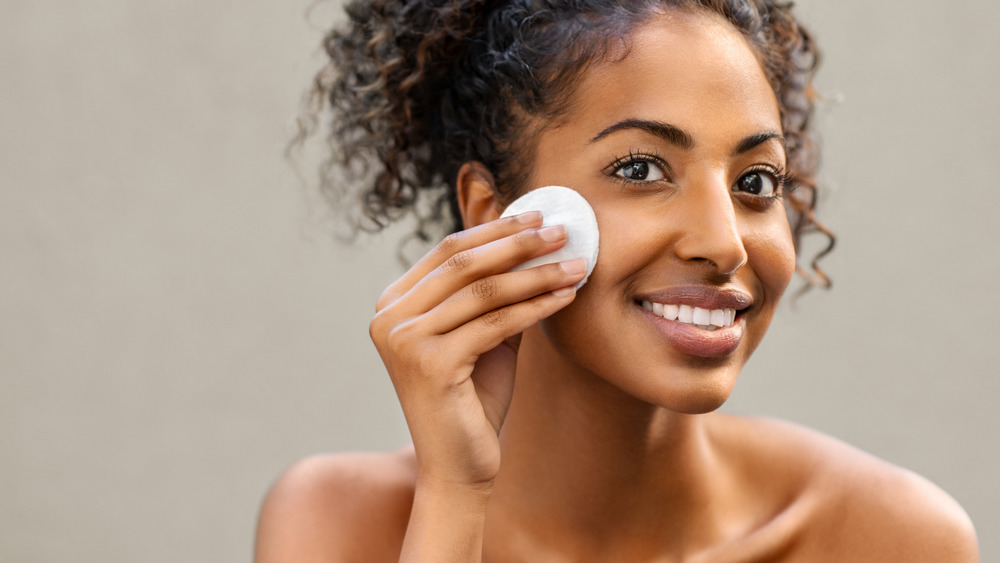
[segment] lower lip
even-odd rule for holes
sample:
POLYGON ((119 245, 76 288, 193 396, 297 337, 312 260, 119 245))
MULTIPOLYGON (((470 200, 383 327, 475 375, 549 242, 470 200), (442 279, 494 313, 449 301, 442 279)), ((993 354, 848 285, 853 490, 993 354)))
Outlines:
POLYGON ((731 325, 711 331, 701 329, 692 325, 666 319, 639 307, 640 311, 646 315, 671 345, 682 353, 701 358, 719 358, 732 354, 739 346, 743 335, 744 321, 742 315, 737 316, 736 321, 731 325))

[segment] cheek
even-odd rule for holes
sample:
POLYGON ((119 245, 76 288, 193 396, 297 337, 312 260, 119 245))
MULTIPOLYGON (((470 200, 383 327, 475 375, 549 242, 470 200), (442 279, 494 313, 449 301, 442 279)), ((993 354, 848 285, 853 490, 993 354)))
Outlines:
POLYGON ((776 302, 787 287, 795 273, 796 259, 792 236, 786 220, 774 222, 756 232, 748 246, 747 250, 754 269, 762 285, 766 296, 769 301, 776 302))
POLYGON ((598 202, 595 211, 600 229, 600 252, 595 273, 600 275, 601 283, 617 286, 627 282, 630 277, 668 253, 671 236, 664 231, 664 226, 672 223, 667 217, 667 209, 655 207, 655 204, 629 202, 625 205, 616 201, 598 202))
POLYGON ((592 368, 596 362, 593 353, 598 343, 606 343, 616 337, 616 323, 621 321, 622 312, 631 306, 624 299, 625 289, 631 274, 641 269, 646 262, 642 257, 645 253, 639 250, 646 242, 635 234, 638 230, 623 229, 605 209, 602 214, 596 206, 600 228, 600 247, 597 263, 588 281, 581 289, 572 303, 542 322, 540 326, 550 343, 565 356, 574 358, 592 368))

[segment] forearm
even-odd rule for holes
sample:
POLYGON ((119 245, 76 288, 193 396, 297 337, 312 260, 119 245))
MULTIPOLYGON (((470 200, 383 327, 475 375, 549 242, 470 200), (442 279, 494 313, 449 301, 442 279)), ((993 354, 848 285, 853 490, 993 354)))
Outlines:
POLYGON ((422 486, 418 484, 402 550, 401 563, 460 563, 481 562, 485 515, 492 487, 422 486))

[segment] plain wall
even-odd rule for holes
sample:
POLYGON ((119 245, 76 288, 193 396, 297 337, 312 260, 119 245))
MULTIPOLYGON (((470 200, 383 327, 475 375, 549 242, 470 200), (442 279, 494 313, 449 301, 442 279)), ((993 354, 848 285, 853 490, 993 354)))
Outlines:
MULTIPOLYGON (((322 61, 317 46, 334 9, 322 4, 307 18, 308 2, 94 0, 89 2, 5 0, 0 8, 0 558, 12 562, 248 561, 260 499, 275 476, 296 459, 315 452, 396 447, 407 441, 405 424, 366 331, 376 296, 401 272, 394 258, 397 231, 348 247, 336 242, 325 205, 283 157, 301 94, 322 61)), ((725 410, 786 418, 821 430, 929 477, 961 501, 978 527, 984 561, 1000 560, 1000 516, 996 344, 1000 188, 1000 117, 995 100, 1000 86, 1000 4, 983 0, 935 1, 808 0, 800 11, 826 53, 818 83, 825 96, 816 119, 824 144, 822 218, 839 234, 837 251, 823 263, 836 282, 833 291, 814 291, 783 309, 725 410)), ((315 150, 300 171, 312 180, 315 150)))

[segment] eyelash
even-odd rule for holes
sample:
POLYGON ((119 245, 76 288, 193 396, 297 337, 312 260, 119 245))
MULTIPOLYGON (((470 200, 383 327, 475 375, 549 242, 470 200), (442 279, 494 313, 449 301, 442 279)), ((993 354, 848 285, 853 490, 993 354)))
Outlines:
MULTIPOLYGON (((667 163, 660 157, 653 154, 647 154, 630 149, 628 154, 617 158, 605 169, 605 173, 612 179, 627 187, 662 182, 671 182, 672 171, 667 163), (620 176, 618 172, 628 165, 643 162, 659 167, 665 178, 656 180, 635 180, 620 176)), ((775 183, 773 194, 763 196, 744 193, 735 189, 736 184, 731 188, 734 194, 738 194, 745 202, 754 203, 761 207, 768 207, 772 204, 783 199, 787 188, 792 184, 792 175, 784 168, 761 164, 753 166, 742 172, 737 179, 737 183, 748 174, 763 173, 772 177, 775 183)))
POLYGON ((672 172, 669 166, 664 159, 654 154, 638 152, 630 149, 628 154, 617 157, 609 166, 605 168, 605 172, 608 176, 624 185, 630 185, 651 183, 656 182, 669 181, 672 172), (657 166, 662 172, 665 178, 662 180, 634 180, 622 177, 617 174, 621 169, 627 165, 642 162, 657 166))
MULTIPOLYGON (((671 173, 669 165, 659 156, 634 151, 630 149, 628 154, 617 158, 605 169, 605 173, 613 179, 625 185, 631 185, 658 182, 668 180, 671 173), (634 180, 619 176, 617 172, 627 165, 638 162, 645 162, 659 167, 664 174, 664 180, 634 180)), ((779 200, 783 198, 786 190, 792 181, 792 175, 783 168, 776 168, 766 165, 757 165, 743 172, 738 179, 753 173, 765 173, 771 176, 776 183, 774 193, 766 196, 750 196, 759 200, 779 200)))
POLYGON ((773 177, 776 183, 774 193, 767 196, 751 196, 757 199, 774 200, 779 200, 783 198, 787 187, 791 184, 793 179, 791 174, 784 168, 776 168, 766 165, 756 165, 742 172, 736 181, 749 174, 763 172, 773 177))

